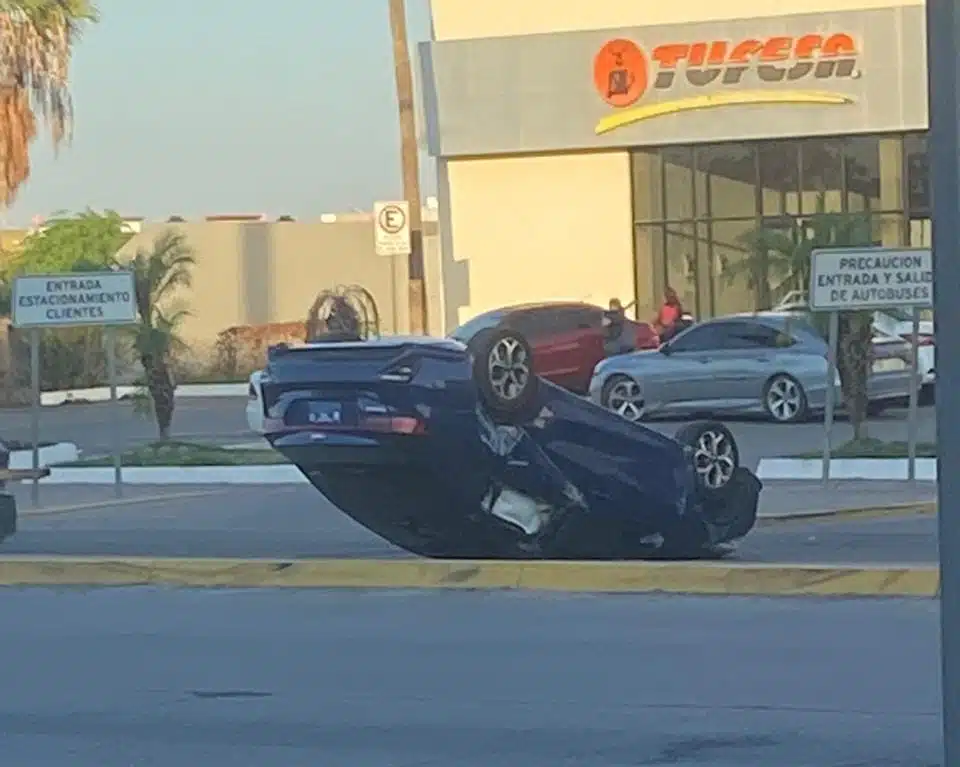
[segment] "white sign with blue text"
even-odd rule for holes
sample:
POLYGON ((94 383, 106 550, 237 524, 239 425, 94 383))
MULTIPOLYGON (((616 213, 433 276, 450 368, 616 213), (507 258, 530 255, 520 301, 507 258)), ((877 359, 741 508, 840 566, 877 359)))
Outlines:
POLYGON ((844 248, 815 250, 812 254, 809 305, 812 311, 843 311, 872 310, 897 307, 908 308, 930 308, 933 303, 933 257, 931 249, 873 247, 869 248, 844 248))
POLYGON ((137 315, 133 273, 124 269, 110 272, 16 276, 13 287, 12 306, 13 326, 19 328, 44 328, 135 324, 137 315))

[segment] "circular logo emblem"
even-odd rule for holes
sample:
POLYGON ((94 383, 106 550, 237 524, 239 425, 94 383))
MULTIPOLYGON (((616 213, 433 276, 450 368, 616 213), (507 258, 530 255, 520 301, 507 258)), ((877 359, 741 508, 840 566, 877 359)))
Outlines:
POLYGON ((614 107, 625 107, 634 104, 645 92, 648 82, 648 67, 646 57, 638 45, 632 41, 624 39, 615 39, 607 42, 597 53, 594 62, 594 81, 597 91, 608 104, 614 107))

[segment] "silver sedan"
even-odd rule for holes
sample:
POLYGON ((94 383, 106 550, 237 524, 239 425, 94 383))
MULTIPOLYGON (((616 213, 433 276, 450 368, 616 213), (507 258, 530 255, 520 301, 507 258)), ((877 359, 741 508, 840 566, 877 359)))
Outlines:
MULTIPOLYGON (((657 416, 679 416, 697 414, 760 414, 780 423, 796 423, 825 408, 827 389, 827 344, 815 328, 801 315, 788 312, 769 312, 721 318, 696 324, 656 350, 610 357, 597 364, 590 385, 590 400, 635 421, 657 416)), ((871 409, 875 411, 909 394, 910 368, 910 346, 899 339, 879 338, 875 338, 871 376, 867 385, 871 409)), ((836 402, 842 405, 839 376, 834 379, 836 402)))

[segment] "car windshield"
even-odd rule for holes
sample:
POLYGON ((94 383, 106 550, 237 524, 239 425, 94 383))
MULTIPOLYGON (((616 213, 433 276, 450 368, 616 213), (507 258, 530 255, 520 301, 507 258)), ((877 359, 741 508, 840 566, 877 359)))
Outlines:
POLYGON ((486 329, 495 327, 501 322, 505 315, 503 311, 493 311, 478 316, 468 321, 450 333, 450 337, 462 343, 467 343, 479 332, 486 329))

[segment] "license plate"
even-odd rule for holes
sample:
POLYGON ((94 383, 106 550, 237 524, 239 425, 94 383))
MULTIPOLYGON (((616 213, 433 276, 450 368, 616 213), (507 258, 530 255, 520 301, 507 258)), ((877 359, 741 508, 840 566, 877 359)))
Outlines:
POLYGON ((338 402, 314 401, 310 401, 308 409, 307 418, 309 423, 320 425, 340 425, 342 422, 342 404, 338 402))

